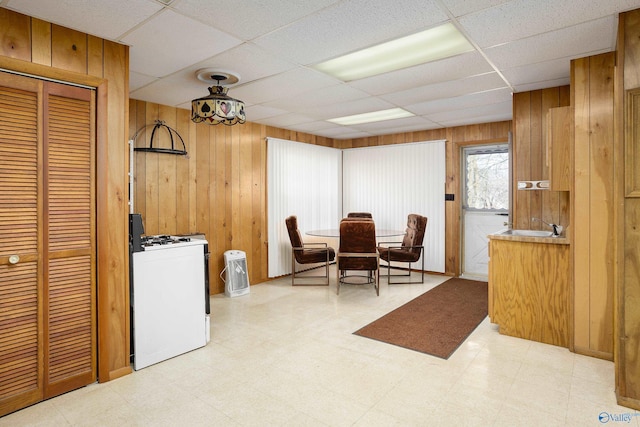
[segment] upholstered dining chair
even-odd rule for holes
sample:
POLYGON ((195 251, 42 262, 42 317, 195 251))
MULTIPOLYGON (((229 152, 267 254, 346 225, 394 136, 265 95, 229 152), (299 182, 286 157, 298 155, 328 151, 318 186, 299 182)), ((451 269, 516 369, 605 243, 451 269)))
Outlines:
POLYGON ((285 221, 292 248, 292 286, 301 285, 316 285, 329 286, 329 263, 335 260, 335 250, 325 243, 317 242, 304 243, 301 234, 299 230, 296 216, 289 216, 285 221), (304 265, 309 264, 324 264, 325 272, 323 276, 317 275, 298 275, 298 281, 296 281, 296 263, 304 265), (320 282, 310 281, 307 279, 324 279, 320 282))
POLYGON ((414 281, 407 279, 403 281, 396 281, 392 282, 392 277, 410 277, 411 273, 411 264, 417 262, 424 253, 423 241, 427 225, 427 218, 423 216, 415 214, 408 215, 406 231, 402 242, 380 242, 377 248, 381 259, 387 264, 382 266, 387 268, 387 274, 388 284, 416 283, 424 283, 424 256, 422 256, 421 274, 421 278, 420 282, 414 281), (404 263, 408 263, 408 274, 401 274, 391 275, 391 262, 404 263))
POLYGON ((342 220, 340 224, 340 244, 338 252, 336 256, 337 274, 337 294, 339 294, 341 284, 373 284, 377 294, 379 297, 379 255, 376 249, 376 245, 375 224, 373 220, 364 218, 360 220, 352 218, 350 219, 342 220), (357 271, 366 272, 366 275, 347 274, 348 271, 357 271))
POLYGON ((372 218, 372 214, 368 212, 351 212, 347 214, 347 218, 372 218))

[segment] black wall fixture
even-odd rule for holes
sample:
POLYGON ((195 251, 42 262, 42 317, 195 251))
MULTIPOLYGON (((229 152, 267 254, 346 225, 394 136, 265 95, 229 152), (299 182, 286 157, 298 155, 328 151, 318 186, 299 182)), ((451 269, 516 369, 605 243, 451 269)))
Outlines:
POLYGON ((161 153, 179 155, 187 155, 186 147, 182 138, 177 131, 165 124, 165 122, 161 120, 156 120, 154 124, 145 125, 137 131, 133 138, 134 142, 141 132, 150 126, 154 126, 151 134, 149 147, 135 147, 134 150, 139 151, 161 153), (156 135, 156 131, 161 128, 166 130, 169 135, 171 143, 171 148, 164 148, 154 147, 154 138, 156 135), (175 143, 178 139, 182 146, 182 150, 175 147, 175 143), (173 138, 175 134, 177 138, 173 138))

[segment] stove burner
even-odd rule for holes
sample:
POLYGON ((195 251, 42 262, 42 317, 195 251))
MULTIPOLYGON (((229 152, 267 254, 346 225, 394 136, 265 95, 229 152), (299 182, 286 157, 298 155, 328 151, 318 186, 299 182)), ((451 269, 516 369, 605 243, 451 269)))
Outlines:
POLYGON ((155 236, 145 236, 141 238, 142 245, 148 247, 148 246, 165 245, 183 242, 189 242, 191 239, 188 237, 179 237, 167 235, 157 235, 155 236))

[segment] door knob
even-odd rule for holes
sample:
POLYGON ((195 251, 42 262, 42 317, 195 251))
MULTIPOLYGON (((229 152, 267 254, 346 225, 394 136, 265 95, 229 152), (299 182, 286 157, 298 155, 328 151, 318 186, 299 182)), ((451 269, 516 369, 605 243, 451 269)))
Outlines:
POLYGON ((20 260, 20 259, 19 255, 11 255, 8 260, 10 264, 14 265, 18 263, 20 260))

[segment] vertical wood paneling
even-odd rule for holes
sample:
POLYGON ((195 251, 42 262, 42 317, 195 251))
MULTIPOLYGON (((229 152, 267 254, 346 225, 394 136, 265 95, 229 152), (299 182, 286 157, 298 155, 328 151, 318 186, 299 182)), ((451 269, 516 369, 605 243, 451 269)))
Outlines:
MULTIPOLYGON (((582 65, 585 60, 577 60, 571 68, 571 78, 572 104, 574 108, 574 146, 573 150, 574 168, 574 182, 571 194, 572 205, 585 207, 590 205, 589 178, 589 144, 588 140, 589 126, 589 103, 588 68, 582 65)), ((590 298, 589 292, 590 272, 589 268, 578 268, 581 264, 580 260, 588 260, 590 244, 588 233, 579 233, 578 230, 589 230, 588 213, 583 212, 573 209, 572 216, 572 248, 574 260, 574 346, 580 348, 589 348, 589 332, 588 327, 578 325, 588 325, 590 298)))
POLYGON ((32 62, 48 66, 51 66, 52 56, 51 31, 51 24, 47 22, 34 18, 31 22, 32 26, 32 62))
MULTIPOLYGON (((99 343, 99 381, 108 381, 131 372, 129 361, 129 292, 128 281, 129 265, 128 242, 128 175, 129 151, 127 141, 127 121, 129 116, 128 99, 128 88, 129 64, 128 47, 109 41, 104 41, 103 77, 108 83, 108 88, 98 88, 98 147, 107 144, 105 157, 97 156, 97 166, 105 165, 107 169, 97 183, 98 201, 98 224, 108 224, 108 230, 102 236, 98 235, 98 323, 101 339, 99 343), (108 121, 100 121, 101 113, 108 121), (101 134, 105 134, 105 139, 101 141, 101 134), (100 96, 107 97, 100 102, 100 96)), ((99 232, 104 227, 97 227, 99 232)))
POLYGON ((576 351, 609 359, 613 358, 613 317, 615 234, 614 200, 615 194, 614 163, 614 111, 613 106, 614 94, 613 85, 615 56, 611 53, 579 59, 572 62, 573 76, 572 86, 575 115, 575 142, 574 155, 575 169, 574 194, 574 278, 575 282, 574 343, 576 351))
POLYGON ((59 26, 54 24, 51 31, 52 49, 51 65, 54 67, 83 74, 87 74, 87 34, 67 28, 59 26))
MULTIPOLYGON (((176 182, 176 211, 175 215, 176 219, 175 229, 175 233, 178 233, 178 230, 187 230, 191 229, 189 224, 190 216, 190 189, 191 185, 190 168, 190 162, 188 158, 184 156, 180 156, 176 158, 176 172, 175 176, 176 182)), ((183 139, 187 138, 184 142, 186 146, 190 147, 188 138, 190 122, 189 111, 181 109, 176 109, 176 123, 174 128, 183 139)), ((179 145, 179 140, 175 142, 179 145)))
MULTIPOLYGON (((541 90, 514 94, 514 135, 513 144, 514 166, 513 185, 515 190, 518 180, 546 180, 549 176, 545 158, 546 144, 547 113, 549 109, 569 105, 569 87, 559 87, 541 90)), ((540 191, 523 191, 514 190, 514 210, 512 217, 514 228, 533 229, 547 229, 547 225, 531 221, 532 217, 540 218, 549 223, 555 223, 566 227, 570 226, 569 210, 570 192, 540 191)))
MULTIPOLYGON (((157 154, 158 176, 157 197, 158 205, 158 230, 165 230, 164 234, 168 234, 173 235, 177 234, 177 164, 184 158, 180 156, 165 154, 157 154)), ((160 105, 158 115, 163 122, 172 129, 176 129, 176 109, 171 107, 160 105)), ((171 137, 164 127, 155 132, 158 139, 158 147, 163 148, 171 148, 171 137)), ((174 141, 174 148, 176 148, 175 143, 180 141, 174 141)))
MULTIPOLYGON (((145 232, 148 235, 160 234, 159 198, 159 187, 161 184, 159 177, 159 153, 136 152, 133 156, 142 158, 145 165, 145 180, 144 195, 145 213, 142 217, 144 222, 145 232)), ((159 104, 148 104, 146 110, 145 125, 153 124, 157 117, 159 121, 159 104)), ((145 129, 143 137, 136 140, 136 147, 142 142, 143 146, 150 147, 151 140, 152 126, 150 126, 145 129)))
POLYGON ((9 10, 4 8, 0 8, 0 22, 2 25, 2 37, 0 47, 0 55, 7 57, 19 59, 25 61, 31 61, 32 56, 31 35, 31 19, 27 16, 9 10))
MULTIPOLYGON (((622 223, 615 232, 621 242, 618 246, 620 250, 617 260, 621 267, 616 277, 620 280, 617 287, 618 292, 617 325, 616 391, 619 403, 640 410, 640 357, 638 351, 640 345, 640 197, 622 196, 618 197, 623 204, 620 210, 622 223)), ((625 103, 623 97, 624 92, 640 88, 640 11, 636 10, 621 15, 618 44, 620 53, 618 57, 618 78, 624 82, 618 86, 617 97, 618 101, 616 105, 621 111, 625 103)), ((640 165, 627 163, 626 169, 622 164, 619 169, 624 169, 623 182, 631 179, 632 174, 637 174, 640 165)), ((624 137, 624 145, 640 146, 640 141, 636 135, 631 135, 627 133, 624 137)), ((624 123, 625 128, 631 127, 632 123, 624 123)), ((620 146, 618 153, 623 150, 620 146)), ((632 125, 637 127, 638 123, 632 125)))

